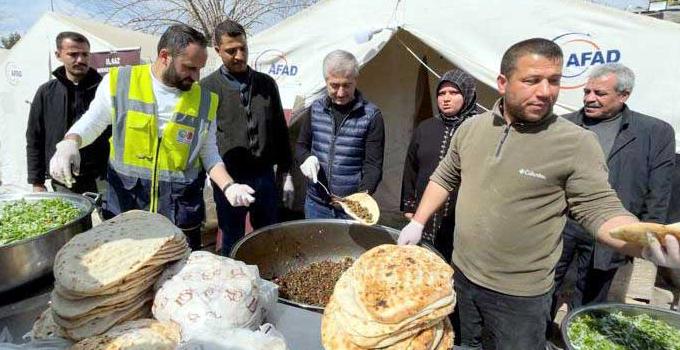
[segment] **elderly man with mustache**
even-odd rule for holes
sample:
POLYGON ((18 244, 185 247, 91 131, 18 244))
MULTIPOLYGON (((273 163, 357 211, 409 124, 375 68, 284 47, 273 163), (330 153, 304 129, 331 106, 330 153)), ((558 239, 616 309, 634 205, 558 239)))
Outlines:
MULTIPOLYGON (((563 117, 595 133, 607 161, 609 183, 616 192, 624 207, 641 221, 660 223, 665 223, 671 194, 671 183, 675 157, 675 134, 671 125, 659 119, 633 111, 625 104, 634 88, 635 76, 631 69, 619 63, 609 63, 593 69, 584 88, 583 109, 563 117)), ((633 259, 598 243, 570 216, 564 230, 564 251, 556 267, 555 275, 557 292, 572 260, 577 259, 578 272, 575 289, 567 303, 571 309, 588 304, 605 302, 616 270, 633 259)), ((554 301, 553 315, 557 306, 554 301)))

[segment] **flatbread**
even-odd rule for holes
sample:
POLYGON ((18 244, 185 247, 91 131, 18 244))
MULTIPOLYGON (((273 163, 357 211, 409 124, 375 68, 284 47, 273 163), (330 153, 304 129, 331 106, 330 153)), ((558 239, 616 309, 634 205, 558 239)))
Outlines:
POLYGON ((61 317, 58 313, 54 312, 53 317, 55 322, 62 327, 66 329, 72 329, 84 326, 84 325, 97 319, 106 317, 110 315, 122 312, 124 313, 129 310, 134 310, 139 309, 140 305, 153 299, 153 291, 148 291, 140 298, 130 299, 118 305, 114 305, 104 308, 99 309, 94 312, 83 315, 77 318, 67 319, 61 317))
POLYGON ((40 316, 34 323, 31 333, 31 337, 38 340, 47 339, 53 337, 60 337, 65 338, 66 334, 62 328, 54 322, 52 309, 48 307, 40 316))
POLYGON ((454 345, 455 336, 453 330, 452 324, 448 318, 446 318, 444 324, 444 333, 440 343, 436 348, 436 350, 449 350, 453 349, 454 345))
POLYGON ((85 339, 74 345, 70 350, 117 350, 138 349, 161 350, 172 350, 176 349, 180 341, 181 336, 179 326, 172 322, 162 322, 150 319, 138 319, 140 320, 129 321, 114 327, 105 333, 101 335, 85 339))
POLYGON ((57 314, 63 318, 75 318, 90 313, 99 311, 107 307, 115 305, 119 305, 129 300, 135 300, 147 293, 149 289, 153 286, 155 279, 151 278, 145 283, 124 290, 118 293, 105 295, 88 297, 74 300, 65 298, 54 290, 51 295, 51 307, 57 314))
MULTIPOLYGON (((439 322, 432 327, 421 330, 415 334, 400 340, 386 347, 381 347, 382 349, 397 350, 434 350, 440 343, 444 332, 444 322, 439 322)), ((369 349, 366 347, 362 347, 352 342, 352 338, 345 332, 343 327, 339 325, 334 317, 324 314, 321 327, 322 344, 326 350, 356 350, 369 349)), ((332 310, 336 310, 337 305, 332 299, 328 304, 332 310)))
POLYGON ((632 224, 620 226, 610 231, 610 235, 614 238, 620 239, 630 243, 633 243, 645 246, 649 244, 647 237, 648 232, 656 236, 656 237, 662 245, 665 245, 665 235, 672 234, 680 241, 680 223, 669 225, 665 225, 654 223, 645 223, 641 222, 632 224))
POLYGON ((64 329, 65 334, 71 339, 78 341, 90 337, 102 334, 115 325, 120 324, 126 321, 140 319, 150 315, 151 302, 140 303, 138 308, 132 308, 128 310, 119 311, 104 317, 98 318, 80 327, 72 329, 64 329))
POLYGON ((359 222, 368 225, 373 225, 378 222, 380 215, 379 207, 375 199, 368 194, 363 192, 359 192, 345 197, 344 198, 335 200, 351 218, 359 222), (360 205, 371 214, 371 219, 367 220, 358 216, 347 201, 353 201, 360 205))
POLYGON ((144 273, 137 276, 128 276, 124 282, 124 283, 109 287, 108 289, 94 293, 94 292, 86 294, 71 291, 62 286, 56 281, 54 291, 61 297, 69 300, 76 301, 91 297, 110 296, 134 288, 150 284, 152 286, 159 277, 163 270, 163 266, 155 266, 150 269, 144 271, 144 273))
POLYGON ((451 291, 450 295, 422 309, 416 314, 397 323, 383 323, 374 319, 358 304, 354 287, 354 265, 342 275, 336 284, 333 295, 338 307, 337 311, 333 309, 332 314, 354 339, 357 344, 364 346, 385 346, 404 338, 432 325, 453 311, 455 304, 455 294, 451 291), (403 334, 408 330, 410 334, 403 334))
POLYGON ((357 303, 375 320, 382 323, 398 323, 420 313, 429 306, 443 299, 451 298, 453 288, 453 270, 449 264, 432 252, 424 248, 413 245, 394 245, 386 244, 371 249, 360 256, 353 266, 354 270, 354 282, 353 286, 356 294, 357 303))
MULTIPOLYGON (((128 276, 140 270, 158 254, 162 253, 164 247, 168 250, 167 245, 170 241, 183 242, 183 232, 162 215, 136 210, 121 214, 87 231, 76 236, 64 245, 56 255, 54 267, 55 281, 69 291, 89 295, 102 291, 119 284, 128 276)), ((170 242, 170 248, 176 244, 170 242)))

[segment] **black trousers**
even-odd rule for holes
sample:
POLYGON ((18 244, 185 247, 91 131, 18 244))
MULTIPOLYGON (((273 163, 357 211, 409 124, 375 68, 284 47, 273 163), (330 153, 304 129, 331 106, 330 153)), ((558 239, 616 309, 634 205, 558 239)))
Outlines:
POLYGON ((594 242, 593 238, 584 236, 571 230, 565 230, 563 236, 563 252, 556 266, 555 273, 555 292, 553 298, 551 309, 551 315, 553 319, 559 307, 559 295, 565 279, 567 272, 572 260, 575 260, 577 272, 574 289, 569 291, 570 296, 566 301, 570 310, 586 305, 606 302, 608 293, 610 289, 612 282, 618 268, 606 270, 601 270, 594 268, 594 242))
POLYGON ((460 349, 482 349, 482 330, 487 331, 493 338, 496 350, 529 350, 533 349, 544 350, 546 345, 545 330, 550 321, 550 310, 552 291, 542 295, 527 297, 513 296, 497 292, 477 285, 465 277, 461 271, 456 269, 454 276, 454 285, 457 302, 453 317, 454 329, 456 336, 456 345, 460 345, 460 349))

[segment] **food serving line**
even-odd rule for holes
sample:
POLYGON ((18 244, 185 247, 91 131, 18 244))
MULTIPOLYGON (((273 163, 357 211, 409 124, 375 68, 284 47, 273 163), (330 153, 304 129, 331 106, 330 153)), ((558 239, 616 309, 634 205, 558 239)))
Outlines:
MULTIPOLYGON (((3 202, 14 201, 20 197, 30 201, 39 201, 56 197, 67 201, 78 208, 79 214, 75 219, 46 234, 5 245, 0 245, 0 263, 4 268, 0 270, 0 342, 23 343, 22 336, 31 330, 34 322, 46 308, 50 300, 52 264, 58 249, 78 233, 85 231, 91 227, 90 215, 96 208, 96 198, 64 194, 30 194, 21 196, 0 196, 0 209, 3 202), (11 299, 7 296, 12 294, 16 297, 11 299)), ((230 255, 235 260, 258 266, 260 277, 269 280, 275 280, 291 272, 319 264, 323 264, 357 258, 372 248, 386 244, 394 244, 399 232, 388 227, 363 225, 353 221, 335 220, 306 220, 283 223, 266 227, 247 236, 236 244, 230 255)), ((285 293, 268 312, 265 322, 271 323, 284 337, 289 349, 322 349, 322 307, 288 299, 285 293)), ((587 314, 594 315, 621 313, 625 316, 649 315, 680 330, 680 316, 674 312, 648 307, 621 305, 590 306, 571 313, 563 322, 563 337, 568 340, 567 328, 578 316, 587 314)), ((320 280, 320 284, 332 289, 331 283, 320 280)))
MULTIPOLYGON (((6 268, 0 270, 0 294, 5 296, 0 304, 0 342, 24 343, 22 337, 31 330, 34 322, 47 307, 53 286, 51 277, 53 259, 60 247, 77 234, 91 228, 90 214, 96 209, 95 199, 77 195, 49 193, 45 194, 11 195, 0 198, 0 202, 8 202, 23 199, 30 201, 59 198, 72 204, 80 211, 76 219, 44 235, 0 247, 0 259, 6 268)), ((395 242, 399 231, 381 226, 366 226, 350 221, 328 220, 310 220, 273 225, 250 235, 235 246, 231 257, 259 266, 262 277, 270 279, 281 276, 290 270, 317 262, 322 262, 345 257, 357 257, 369 248, 382 244, 395 242)), ((267 315, 266 322, 272 323, 285 338, 290 349, 322 349, 320 332, 322 307, 307 305, 283 298, 267 315)))

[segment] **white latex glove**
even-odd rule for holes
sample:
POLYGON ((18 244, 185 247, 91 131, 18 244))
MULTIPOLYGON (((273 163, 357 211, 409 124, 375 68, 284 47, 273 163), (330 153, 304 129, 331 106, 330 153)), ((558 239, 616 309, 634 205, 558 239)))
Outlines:
POLYGON ((56 144, 56 151, 50 162, 50 174, 52 178, 70 188, 75 181, 72 175, 79 175, 80 159, 79 147, 76 141, 70 139, 66 139, 56 144))
POLYGON ((642 257, 658 266, 662 266, 674 269, 680 269, 680 249, 678 241, 674 236, 670 234, 665 236, 665 247, 662 247, 658 239, 653 235, 647 232, 647 236, 649 240, 649 245, 644 247, 642 251, 642 257))
POLYGON ((284 205, 287 209, 292 209, 295 196, 295 192, 294 185, 292 180, 292 176, 290 174, 286 174, 284 183, 283 188, 282 198, 284 205))
POLYGON ((401 231, 397 243, 400 245, 404 245, 417 244, 421 239, 424 227, 424 225, 414 220, 411 220, 410 223, 405 226, 401 231))
POLYGON ((320 167, 318 159, 316 156, 310 156, 300 165, 300 169, 302 174, 314 183, 317 183, 317 177, 320 167))
POLYGON ((252 196, 255 192, 250 186, 242 184, 235 183, 228 186, 224 192, 225 196, 229 202, 233 207, 248 206, 255 201, 255 198, 252 196))

